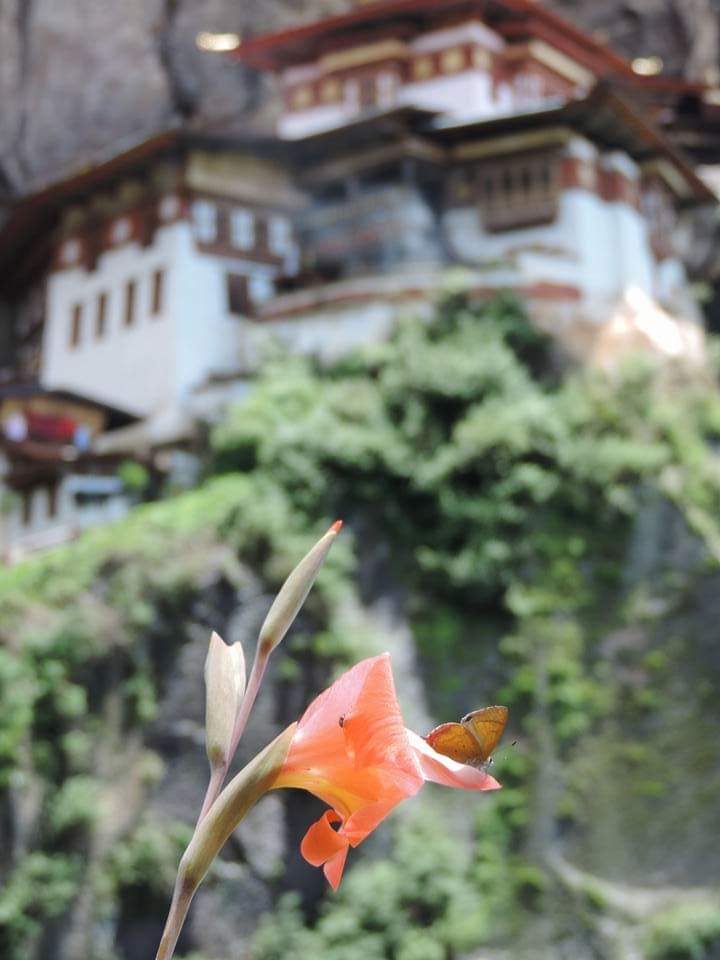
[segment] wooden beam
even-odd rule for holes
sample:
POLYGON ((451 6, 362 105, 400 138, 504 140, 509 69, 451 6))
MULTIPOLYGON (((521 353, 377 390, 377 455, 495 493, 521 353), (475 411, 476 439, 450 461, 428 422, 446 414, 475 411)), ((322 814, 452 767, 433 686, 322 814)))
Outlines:
POLYGON ((447 151, 420 138, 408 137, 399 143, 380 147, 338 160, 334 160, 318 165, 314 165, 303 174, 301 166, 298 180, 301 185, 307 187, 334 180, 341 179, 384 164, 409 159, 423 160, 431 163, 442 164, 447 160, 447 151))

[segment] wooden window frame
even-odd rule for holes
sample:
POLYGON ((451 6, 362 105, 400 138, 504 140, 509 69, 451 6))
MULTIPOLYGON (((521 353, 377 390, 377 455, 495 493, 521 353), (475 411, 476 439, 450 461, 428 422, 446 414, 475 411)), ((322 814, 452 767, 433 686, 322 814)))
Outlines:
POLYGON ((123 322, 126 329, 131 329, 136 325, 137 317, 137 282, 134 280, 128 280, 125 285, 123 322))
POLYGON ((151 279, 150 313, 152 317, 157 318, 162 314, 164 301, 165 287, 165 274, 166 272, 164 268, 157 268, 152 272, 151 279))
POLYGON ((108 308, 109 295, 106 291, 102 291, 97 295, 96 306, 95 329, 95 338, 99 340, 103 339, 107 332, 108 308))
POLYGON ((84 316, 83 304, 79 303, 75 303, 72 308, 69 343, 70 349, 75 350, 81 346, 82 340, 83 314, 84 316))
POLYGON ((269 231, 268 220, 266 216, 261 216, 255 215, 255 249, 258 253, 265 254, 270 254, 269 241, 269 231))
POLYGON ((251 304, 249 294, 249 279, 246 275, 230 272, 226 274, 226 298, 227 312, 232 316, 242 317, 251 315, 251 304))
POLYGON ((499 157, 483 162, 477 169, 477 193, 480 217, 486 232, 493 233, 535 226, 552 222, 557 217, 560 192, 559 155, 556 151, 543 151, 503 157, 499 157))

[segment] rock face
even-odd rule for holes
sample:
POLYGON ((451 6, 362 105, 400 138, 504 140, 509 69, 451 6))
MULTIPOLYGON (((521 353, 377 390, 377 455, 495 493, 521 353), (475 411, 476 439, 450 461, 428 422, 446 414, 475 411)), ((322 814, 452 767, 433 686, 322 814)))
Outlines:
POLYGON ((654 55, 662 58, 666 72, 695 80, 714 80, 717 74, 718 58, 718 25, 720 21, 720 4, 715 0, 612 0, 598 5, 586 0, 554 0, 550 5, 574 23, 578 24, 627 58, 654 55))
MULTIPOLYGON (((4 105, 0 123, 0 186, 5 178, 16 190, 57 175, 65 165, 86 162, 171 123, 190 118, 216 119, 246 111, 256 105, 262 84, 227 57, 199 52, 194 39, 200 30, 242 32, 271 28, 298 18, 297 4, 256 0, 240 4, 229 0, 129 0, 121 5, 74 0, 59 5, 49 0, 4 0, 0 5, 0 96, 4 105)), ((316 3, 305 12, 332 9, 332 3, 316 3)))
MULTIPOLYGON (((352 5, 352 0, 170 0, 127 0, 123 4, 98 3, 93 0, 0 0, 0 192, 20 191, 59 175, 66 166, 92 161, 171 123, 190 119, 214 122, 252 113, 267 100, 268 84, 225 56, 199 52, 194 41, 199 30, 257 32, 337 12, 352 5)), ((600 5, 586 0, 553 0, 552 6, 629 57, 654 54, 662 57, 667 70, 696 80, 717 74, 719 0, 608 0, 600 5)))

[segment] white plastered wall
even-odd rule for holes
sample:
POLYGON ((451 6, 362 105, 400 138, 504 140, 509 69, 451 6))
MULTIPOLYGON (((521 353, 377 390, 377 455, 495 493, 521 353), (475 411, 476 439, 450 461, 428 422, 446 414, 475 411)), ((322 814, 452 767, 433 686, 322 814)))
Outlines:
MULTIPOLYGON (((627 202, 608 202, 591 189, 573 187, 562 191, 559 199, 557 219, 548 224, 493 233, 484 230, 479 212, 475 207, 454 209, 445 214, 445 228, 454 256, 485 267, 494 272, 504 264, 513 264, 517 284, 524 286, 539 283, 562 284, 577 287, 588 304, 604 307, 606 303, 618 298, 630 287, 639 288, 651 296, 654 291, 654 263, 646 225, 640 213, 627 202)), ((591 165, 598 161, 597 149, 583 138, 575 137, 567 145, 567 154, 591 165)), ((612 154, 602 161, 628 175, 637 176, 635 165, 624 155, 612 154)), ((495 279, 488 273, 489 283, 495 279)))
POLYGON ((390 335, 398 310, 390 303, 379 300, 361 305, 310 310, 304 315, 296 319, 264 321, 261 325, 248 320, 245 324, 246 344, 245 353, 248 366, 253 367, 260 363, 265 352, 275 343, 290 353, 317 356, 325 360, 334 359, 361 345, 380 342, 390 335))
POLYGON ((239 324, 225 312, 225 269, 221 260, 200 254, 195 247, 189 224, 183 222, 160 228, 148 249, 132 243, 101 255, 95 270, 72 269, 51 275, 48 285, 47 321, 43 346, 42 382, 47 388, 67 389, 144 416, 176 402, 213 370, 227 370, 236 362, 239 348, 239 324), (164 270, 162 308, 158 316, 151 316, 150 304, 153 271, 164 270), (136 281, 135 323, 130 327, 124 325, 125 290, 128 280, 136 281), (108 294, 106 333, 99 339, 95 334, 96 301, 101 292, 108 294), (74 305, 83 304, 83 330, 81 342, 73 348, 70 343, 70 329, 74 305))
POLYGON ((421 107, 442 112, 455 118, 470 118, 488 116, 497 113, 502 107, 494 100, 492 80, 488 71, 475 69, 448 76, 436 77, 428 81, 405 84, 398 95, 398 103, 421 107))

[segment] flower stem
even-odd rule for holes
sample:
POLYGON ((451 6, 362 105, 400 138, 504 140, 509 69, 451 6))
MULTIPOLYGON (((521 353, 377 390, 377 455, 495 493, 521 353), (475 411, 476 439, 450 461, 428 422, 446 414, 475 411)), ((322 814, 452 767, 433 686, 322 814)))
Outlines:
POLYGON ((188 886, 179 875, 176 883, 170 908, 160 943, 156 955, 156 960, 171 960, 197 886, 188 886))
POLYGON ((228 763, 213 766, 203 803, 198 819, 198 823, 202 820, 222 788, 227 773, 228 763))
POLYGON ((171 960, 193 896, 217 855, 231 834, 257 800, 276 782, 284 763, 297 725, 293 723, 231 780, 196 828, 192 838, 180 862, 174 893, 164 931, 155 960, 171 960))
POLYGON ((229 753, 230 761, 234 756, 236 749, 243 734, 269 660, 269 652, 259 648, 256 653, 244 697, 235 722, 229 753))

